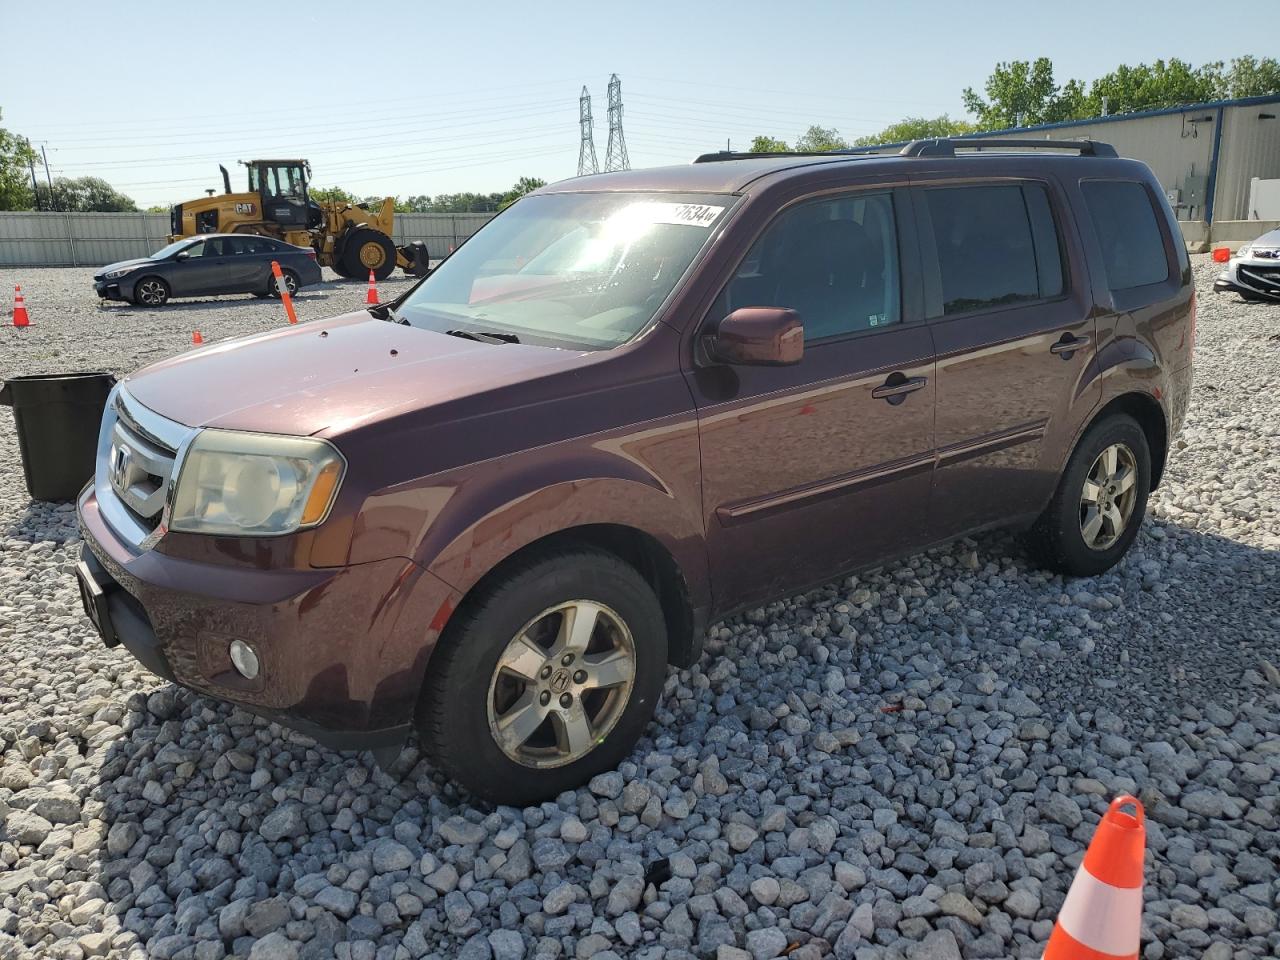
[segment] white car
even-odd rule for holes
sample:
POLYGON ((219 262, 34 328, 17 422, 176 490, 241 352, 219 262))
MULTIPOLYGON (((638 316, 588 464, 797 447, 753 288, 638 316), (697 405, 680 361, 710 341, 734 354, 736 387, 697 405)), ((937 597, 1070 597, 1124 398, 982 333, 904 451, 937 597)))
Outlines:
POLYGON ((1238 249, 1214 284, 1214 292, 1235 292, 1249 302, 1266 301, 1280 302, 1280 228, 1263 235, 1238 249))

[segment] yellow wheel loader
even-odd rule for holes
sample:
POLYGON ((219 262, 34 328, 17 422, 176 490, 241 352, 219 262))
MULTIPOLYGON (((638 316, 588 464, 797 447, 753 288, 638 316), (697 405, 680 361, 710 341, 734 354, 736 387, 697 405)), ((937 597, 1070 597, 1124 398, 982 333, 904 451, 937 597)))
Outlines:
POLYGON ((393 239, 394 199, 385 198, 377 211, 359 204, 314 201, 309 195, 310 165, 306 160, 255 160, 241 162, 248 168, 248 191, 233 193, 227 168, 220 166, 225 191, 171 207, 171 241, 207 233, 245 233, 270 236, 300 246, 314 248, 319 264, 329 266, 342 277, 364 280, 371 269, 379 280, 387 278, 398 265, 408 274, 422 276, 429 270, 426 244, 417 242, 396 248, 393 239))

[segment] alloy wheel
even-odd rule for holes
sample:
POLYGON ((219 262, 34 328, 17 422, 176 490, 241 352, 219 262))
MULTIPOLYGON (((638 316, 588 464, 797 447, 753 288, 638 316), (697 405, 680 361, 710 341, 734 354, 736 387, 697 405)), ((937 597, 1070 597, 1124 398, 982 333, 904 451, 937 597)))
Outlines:
POLYGON ((636 670, 635 642, 629 629, 618 613, 600 603, 587 600, 573 600, 548 608, 529 621, 506 646, 499 658, 489 686, 487 707, 490 730, 496 744, 513 761, 531 768, 559 767, 580 759, 606 738, 625 710, 634 685, 636 670))
POLYGON ((167 297, 167 293, 162 282, 158 280, 144 280, 138 286, 134 295, 146 305, 159 305, 164 303, 167 297))
POLYGON ((1080 529, 1085 544, 1091 549, 1101 551, 1109 549, 1118 541, 1130 523, 1137 498, 1137 460, 1132 450, 1124 443, 1115 443, 1105 448, 1096 458, 1085 479, 1080 497, 1080 529))

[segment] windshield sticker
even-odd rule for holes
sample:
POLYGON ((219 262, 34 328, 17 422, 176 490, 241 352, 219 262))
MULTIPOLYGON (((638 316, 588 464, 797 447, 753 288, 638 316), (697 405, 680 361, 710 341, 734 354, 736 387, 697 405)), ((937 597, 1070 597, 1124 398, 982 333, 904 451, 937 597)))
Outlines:
POLYGON ((695 203, 643 202, 630 205, 626 210, 628 218, 632 217, 643 222, 655 224, 687 225, 710 228, 724 210, 724 206, 695 203))

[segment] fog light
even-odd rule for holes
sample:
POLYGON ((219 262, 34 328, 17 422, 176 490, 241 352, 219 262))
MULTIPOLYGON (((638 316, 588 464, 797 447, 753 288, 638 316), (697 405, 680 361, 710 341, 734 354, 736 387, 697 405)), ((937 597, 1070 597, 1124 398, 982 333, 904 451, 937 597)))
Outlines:
POLYGON ((231 642, 229 650, 231 660, 235 668, 246 678, 251 680, 256 678, 259 672, 259 660, 251 646, 243 641, 238 639, 231 642))

